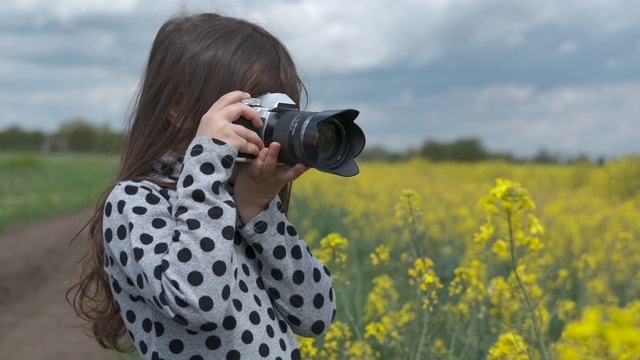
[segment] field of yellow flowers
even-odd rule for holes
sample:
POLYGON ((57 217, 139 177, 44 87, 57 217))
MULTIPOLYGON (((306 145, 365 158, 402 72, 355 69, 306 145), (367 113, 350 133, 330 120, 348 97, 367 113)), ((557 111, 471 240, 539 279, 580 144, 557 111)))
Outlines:
POLYGON ((399 164, 364 163, 358 177, 344 178, 311 171, 294 184, 290 217, 315 254, 331 269, 338 298, 338 317, 325 336, 318 339, 298 339, 306 359, 640 359, 640 158, 628 156, 599 167, 591 164, 559 165, 518 165, 502 163, 463 164, 416 161, 399 164))

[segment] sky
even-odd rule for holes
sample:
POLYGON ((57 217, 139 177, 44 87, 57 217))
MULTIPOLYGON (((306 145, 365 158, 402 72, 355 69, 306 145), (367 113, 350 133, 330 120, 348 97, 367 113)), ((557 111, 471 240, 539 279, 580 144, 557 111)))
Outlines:
POLYGON ((291 52, 309 92, 307 111, 354 108, 361 112, 356 122, 364 129, 368 146, 381 146, 397 152, 420 147, 426 140, 451 141, 466 138, 478 138, 487 149, 528 157, 543 149, 568 156, 612 157, 640 153, 640 2, 632 0, 322 0, 207 0, 3 0, 0 4, 0 130, 16 125, 26 130, 56 131, 63 122, 79 118, 122 131, 154 37, 162 23, 177 13, 209 11, 257 22, 279 38, 291 52))

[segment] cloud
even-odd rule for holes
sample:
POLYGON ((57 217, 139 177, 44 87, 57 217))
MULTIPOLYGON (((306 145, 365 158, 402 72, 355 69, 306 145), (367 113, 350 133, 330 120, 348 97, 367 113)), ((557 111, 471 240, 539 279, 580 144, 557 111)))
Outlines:
POLYGON ((584 153, 594 156, 613 156, 638 151, 637 139, 640 139, 640 126, 636 114, 640 113, 640 82, 622 82, 603 85, 559 88, 543 90, 528 86, 497 84, 478 89, 456 89, 433 96, 416 96, 412 94, 402 94, 376 106, 364 106, 359 121, 367 133, 371 135, 368 142, 401 150, 408 145, 418 147, 427 139, 449 141, 464 137, 480 138, 486 146, 495 151, 510 151, 522 155, 531 155, 542 148, 560 151, 568 155, 584 153))
POLYGON ((506 0, 322 0, 276 0, 266 3, 256 0, 161 0, 151 3, 138 0, 9 0, 0 3, 0 129, 17 122, 27 128, 53 130, 70 117, 81 116, 120 128, 158 27, 169 17, 181 11, 214 11, 258 22, 284 41, 294 55, 310 91, 309 109, 354 107, 362 111, 360 118, 371 144, 377 143, 398 149, 418 145, 428 138, 450 139, 476 135, 492 148, 534 153, 541 146, 559 150, 611 154, 637 149, 638 128, 633 117, 638 113, 638 85, 640 81, 640 19, 640 2, 629 0, 562 1, 548 0, 517 2, 506 0))

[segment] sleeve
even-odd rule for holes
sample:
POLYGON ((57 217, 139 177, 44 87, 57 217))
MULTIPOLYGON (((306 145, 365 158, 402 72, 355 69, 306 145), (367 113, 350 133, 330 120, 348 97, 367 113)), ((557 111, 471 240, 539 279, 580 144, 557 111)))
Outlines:
POLYGON ((183 169, 176 185, 176 198, 172 207, 167 190, 151 183, 128 181, 120 183, 112 190, 105 206, 103 227, 106 252, 113 256, 113 260, 107 262, 106 270, 114 282, 127 285, 111 286, 114 291, 126 291, 132 300, 141 300, 155 307, 177 322, 192 330, 197 331, 223 318, 228 311, 229 297, 238 291, 231 267, 234 261, 234 239, 239 235, 236 231, 237 215, 233 199, 223 186, 232 172, 236 149, 222 142, 208 138, 195 138, 185 154, 183 169))
POLYGON ((285 217, 280 200, 276 196, 264 211, 245 225, 239 225, 239 232, 255 250, 264 284, 273 303, 296 334, 307 337, 315 337, 321 335, 328 329, 336 314, 336 303, 329 270, 319 262, 312 253, 306 243, 298 237, 297 232, 285 217))

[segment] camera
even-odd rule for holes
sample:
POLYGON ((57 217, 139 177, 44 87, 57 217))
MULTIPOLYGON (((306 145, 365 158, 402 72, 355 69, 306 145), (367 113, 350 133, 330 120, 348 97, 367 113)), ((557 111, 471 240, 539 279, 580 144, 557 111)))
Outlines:
MULTIPOLYGON (((318 112, 299 111, 297 106, 287 95, 280 93, 269 93, 241 101, 254 108, 259 113, 264 125, 260 128, 254 127, 248 119, 241 118, 234 122, 257 132, 266 146, 273 142, 277 142, 282 146, 277 161, 289 165, 300 163, 327 173, 348 177, 353 176, 359 173, 358 167, 354 160, 358 156, 365 146, 365 136, 360 127, 353 122, 360 113, 355 109, 329 110, 318 112)), ((238 159, 251 159, 253 155, 239 154, 238 159)))

